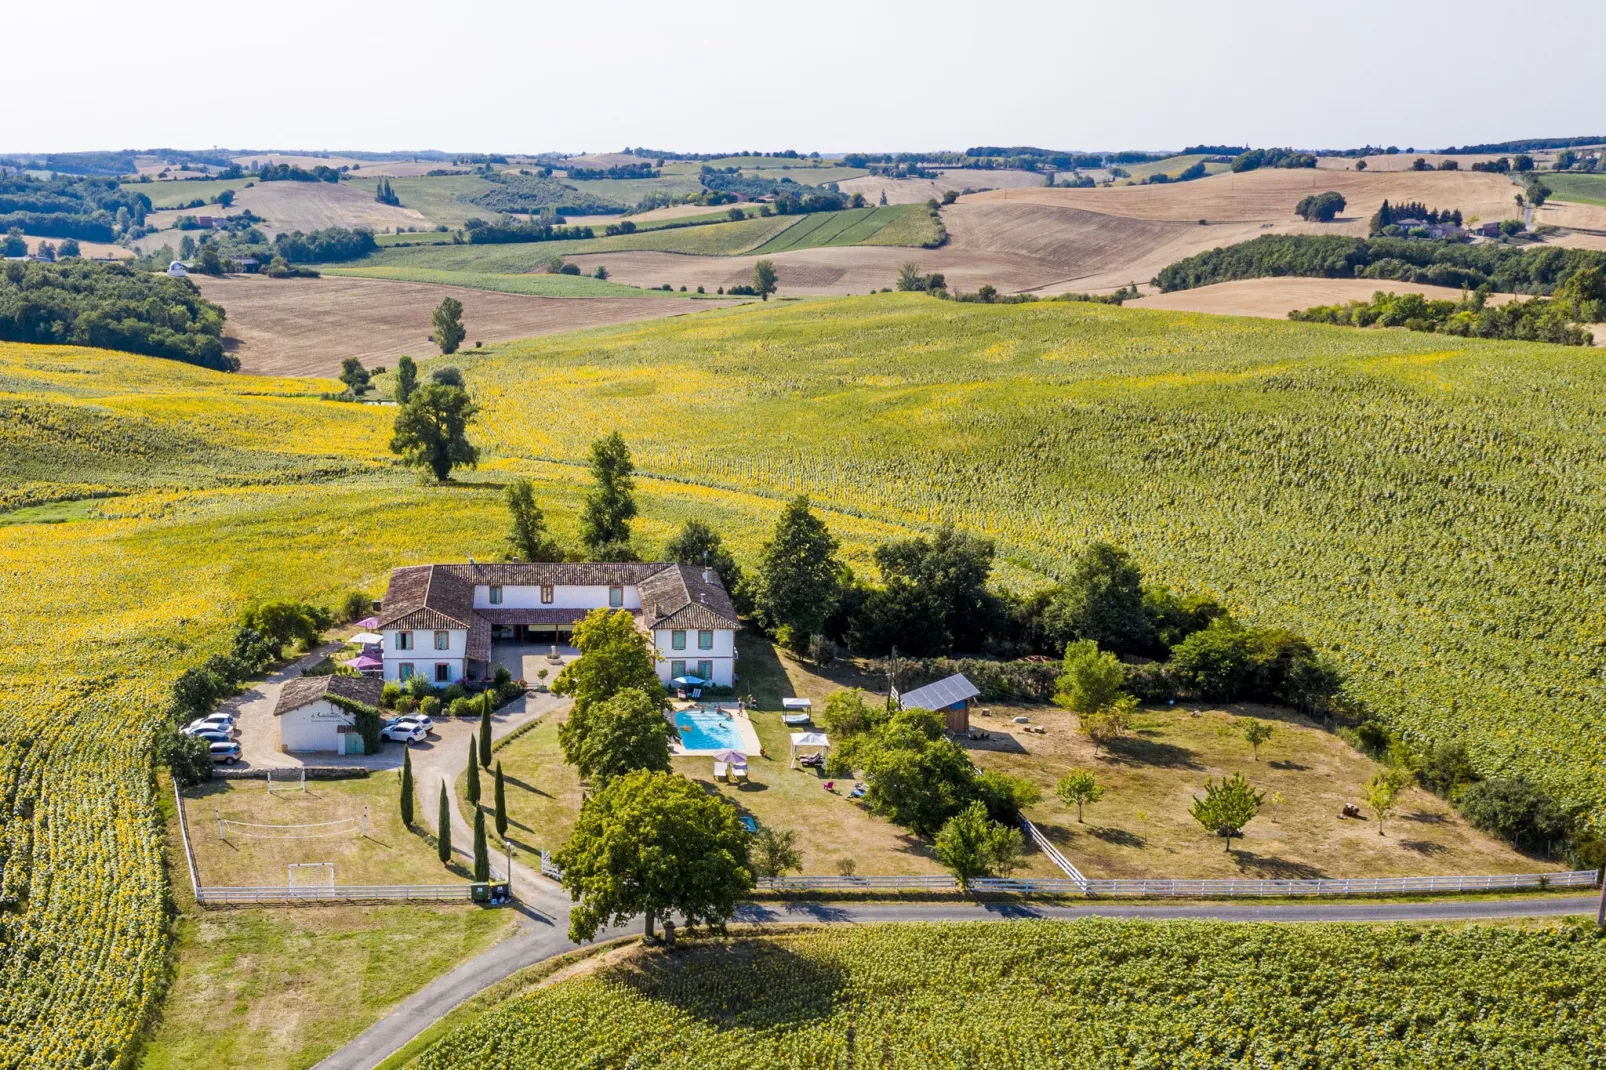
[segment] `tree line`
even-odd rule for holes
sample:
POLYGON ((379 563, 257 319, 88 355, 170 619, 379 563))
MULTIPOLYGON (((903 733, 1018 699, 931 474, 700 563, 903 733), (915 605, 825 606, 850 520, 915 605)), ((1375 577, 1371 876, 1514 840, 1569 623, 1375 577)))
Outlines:
POLYGON ((1446 241, 1382 237, 1363 239, 1335 236, 1294 235, 1265 235, 1246 242, 1201 253, 1165 267, 1153 281, 1164 293, 1239 279, 1288 276, 1385 279, 1473 289, 1485 286, 1500 292, 1546 294, 1584 268, 1606 269, 1606 252, 1548 247, 1526 249, 1492 243, 1477 245, 1446 241))
POLYGON ((172 359, 225 371, 238 370, 238 359, 224 351, 222 338, 225 310, 201 297, 193 283, 113 264, 102 264, 76 259, 61 263, 9 262, 0 276, 0 338, 17 342, 84 345, 172 359))
POLYGON ((1582 268, 1557 289, 1554 299, 1538 298, 1495 306, 1487 304, 1485 291, 1475 291, 1458 300, 1430 300, 1419 294, 1374 293, 1372 300, 1289 311, 1289 320, 1360 327, 1403 327, 1416 331, 1471 337, 1535 341, 1584 347, 1593 344, 1593 333, 1577 324, 1606 320, 1606 281, 1598 268, 1582 268))
POLYGON ((0 231, 16 227, 38 236, 111 242, 132 227, 141 226, 152 208, 150 200, 144 193, 125 187, 114 179, 56 175, 48 179, 19 174, 0 176, 0 231))

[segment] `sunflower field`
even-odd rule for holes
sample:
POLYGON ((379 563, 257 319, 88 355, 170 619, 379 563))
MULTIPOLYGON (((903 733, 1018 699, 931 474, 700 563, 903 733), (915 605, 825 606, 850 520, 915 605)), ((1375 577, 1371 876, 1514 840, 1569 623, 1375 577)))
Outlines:
POLYGON ((622 430, 642 472, 637 540, 648 555, 691 515, 707 519, 750 561, 787 496, 809 492, 862 575, 874 544, 949 520, 998 539, 1006 585, 1038 585, 1096 537, 1128 546, 1154 579, 1214 595, 1254 623, 1296 626, 1345 663, 1356 695, 1414 738, 1465 740, 1483 773, 1520 773, 1606 814, 1606 685, 1602 684, 1606 380, 1591 351, 1069 304, 985 306, 893 295, 744 307, 457 353, 483 415, 473 431, 483 463, 445 487, 422 485, 387 453, 393 409, 322 400, 332 381, 255 378, 97 350, 0 344, 0 510, 75 500, 86 504, 68 523, 0 525, 0 804, 0 1068, 116 1066, 156 1012, 165 978, 167 899, 149 748, 173 678, 222 648, 240 611, 255 601, 295 596, 330 603, 354 587, 380 594, 390 567, 430 560, 494 559, 504 548, 503 483, 528 474, 558 537, 573 542, 591 439, 622 430))
POLYGON ((1577 930, 1431 929, 1095 920, 827 927, 794 935, 696 942, 670 953, 641 950, 584 975, 515 999, 434 1043, 414 1064, 421 1070, 496 1066, 534 1070, 647 1066, 742 1070, 1009 1068, 1306 1068, 1404 1066, 1450 1070, 1470 1066, 1600 1066, 1606 1059, 1606 941, 1577 930))

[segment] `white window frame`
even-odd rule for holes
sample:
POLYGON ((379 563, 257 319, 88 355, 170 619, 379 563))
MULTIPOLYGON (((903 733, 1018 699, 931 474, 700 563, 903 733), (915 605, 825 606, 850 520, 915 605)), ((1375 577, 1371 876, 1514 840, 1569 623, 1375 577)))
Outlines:
POLYGON ((554 602, 555 598, 555 589, 553 585, 541 585, 541 598, 542 604, 550 604, 554 602))

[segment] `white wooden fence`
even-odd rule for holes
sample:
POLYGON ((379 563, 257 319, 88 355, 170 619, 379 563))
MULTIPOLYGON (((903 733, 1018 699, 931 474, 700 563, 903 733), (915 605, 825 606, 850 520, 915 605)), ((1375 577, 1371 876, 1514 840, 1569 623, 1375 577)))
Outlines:
POLYGON ((469 884, 446 885, 350 886, 316 887, 270 886, 197 886, 196 898, 199 903, 320 902, 342 902, 388 900, 428 900, 467 901, 472 897, 469 884))
MULTIPOLYGON (((1185 880, 1163 879, 1133 880, 1053 878, 986 878, 970 881, 971 892, 1028 895, 1080 895, 1084 896, 1214 898, 1343 896, 1499 891, 1549 888, 1594 887, 1598 881, 1595 869, 1541 874, 1290 880, 1185 880)), ((959 890, 957 879, 946 875, 922 876, 820 876, 761 878, 755 882, 759 890, 778 892, 951 892, 959 890)))
POLYGON ((1023 814, 1019 819, 1022 827, 1036 847, 1060 868, 1071 880, 1079 883, 1085 891, 1087 880, 1084 876, 1023 814))

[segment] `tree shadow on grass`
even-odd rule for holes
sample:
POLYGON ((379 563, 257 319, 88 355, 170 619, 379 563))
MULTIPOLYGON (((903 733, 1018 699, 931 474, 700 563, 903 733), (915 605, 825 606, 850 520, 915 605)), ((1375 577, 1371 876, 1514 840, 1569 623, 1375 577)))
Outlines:
POLYGON ((1434 825, 1441 825, 1446 823, 1447 817, 1443 812, 1418 811, 1400 814, 1398 819, 1416 823, 1434 825))
POLYGON ((1088 826, 1087 831, 1089 835, 1102 841, 1114 845, 1128 847, 1141 848, 1146 845, 1146 839, 1142 836, 1124 829, 1102 826, 1088 826))
POLYGON ((1449 847, 1433 841, 1421 840, 1403 840, 1398 843, 1403 848, 1425 858, 1448 853, 1449 847))
POLYGON ((1260 855, 1248 850, 1238 849, 1233 851, 1233 859, 1245 874, 1256 878, 1286 880, 1305 880, 1326 878, 1327 874, 1320 868, 1310 864, 1273 856, 1260 855))
POLYGON ((768 942, 741 941, 700 944, 638 956, 622 967, 610 978, 630 985, 647 998, 666 1002, 719 1030, 801 1026, 829 1017, 849 983, 846 971, 840 967, 768 942))
POLYGON ((548 798, 552 798, 552 795, 536 786, 516 777, 504 773, 504 781, 506 785, 517 787, 537 795, 548 798))
POLYGON ((1137 737, 1124 737, 1110 742, 1105 748, 1105 757, 1109 760, 1130 764, 1193 770, 1199 770, 1205 768, 1194 759, 1194 752, 1186 747, 1137 737))
POLYGON ((1299 763, 1287 760, 1274 760, 1267 763, 1271 768, 1283 771, 1308 771, 1310 767, 1299 763))

